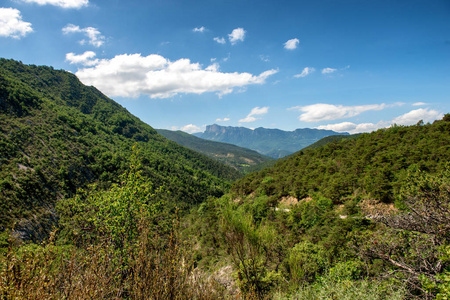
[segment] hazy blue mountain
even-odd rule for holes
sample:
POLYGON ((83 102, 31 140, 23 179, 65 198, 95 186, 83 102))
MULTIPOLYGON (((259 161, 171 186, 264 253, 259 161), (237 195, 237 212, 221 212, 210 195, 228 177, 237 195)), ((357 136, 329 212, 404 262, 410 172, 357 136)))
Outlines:
POLYGON ((206 127, 205 132, 194 134, 195 136, 209 140, 233 144, 242 147, 254 150, 262 154, 275 158, 280 158, 293 153, 312 144, 325 137, 333 135, 348 135, 348 133, 339 133, 329 130, 313 129, 305 128, 292 131, 285 131, 277 129, 257 128, 253 130, 248 128, 241 127, 222 126, 215 124, 206 127))
POLYGON ((247 174, 249 168, 256 171, 255 166, 268 161, 273 160, 269 157, 261 154, 253 150, 226 143, 206 140, 181 131, 173 131, 162 129, 156 129, 158 133, 175 142, 190 149, 201 153, 228 165, 247 174))

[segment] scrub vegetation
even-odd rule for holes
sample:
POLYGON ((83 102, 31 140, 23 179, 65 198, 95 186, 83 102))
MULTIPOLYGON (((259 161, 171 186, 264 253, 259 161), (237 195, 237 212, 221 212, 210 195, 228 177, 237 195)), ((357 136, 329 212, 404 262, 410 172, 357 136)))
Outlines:
POLYGON ((94 88, 82 85, 72 74, 47 67, 27 66, 15 61, 1 59, 0 64, 0 227, 0 298, 5 299, 409 299, 449 299, 450 293, 450 114, 430 125, 420 122, 413 126, 397 126, 343 139, 337 138, 298 152, 262 170, 244 176, 235 169, 169 141, 94 88))

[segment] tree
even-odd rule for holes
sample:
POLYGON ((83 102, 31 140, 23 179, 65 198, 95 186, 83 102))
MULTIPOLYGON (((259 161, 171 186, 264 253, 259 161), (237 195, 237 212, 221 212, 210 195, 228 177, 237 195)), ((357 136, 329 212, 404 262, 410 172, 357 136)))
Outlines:
POLYGON ((416 167, 410 168, 407 180, 408 184, 402 189, 401 209, 388 211, 379 204, 365 206, 363 210, 371 219, 385 225, 381 230, 374 232, 366 242, 361 245, 360 252, 363 256, 373 258, 380 258, 395 268, 389 275, 408 282, 412 292, 419 291, 427 298, 442 295, 449 296, 450 276, 450 164, 447 164, 444 172, 439 175, 433 176, 421 171, 416 167))

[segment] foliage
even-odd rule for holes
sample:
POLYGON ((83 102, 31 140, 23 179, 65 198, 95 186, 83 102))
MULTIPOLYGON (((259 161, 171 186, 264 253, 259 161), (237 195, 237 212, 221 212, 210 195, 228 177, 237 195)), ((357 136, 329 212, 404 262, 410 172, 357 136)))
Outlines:
POLYGON ((376 199, 386 202, 394 202, 401 194, 400 188, 406 183, 407 170, 412 164, 416 164, 420 170, 434 174, 444 171, 446 161, 450 161, 450 122, 446 121, 449 117, 431 124, 411 126, 396 126, 367 134, 362 134, 354 139, 346 139, 330 143, 316 149, 303 150, 275 164, 274 168, 268 168, 244 177, 233 184, 232 191, 241 197, 249 195, 259 190, 270 191, 268 195, 279 199, 285 196, 292 196, 299 199, 318 193, 332 200, 336 205, 347 197, 352 197, 355 192, 376 199), (270 176, 277 179, 271 182, 264 182, 265 178, 270 176))
POLYGON ((128 111, 93 87, 86 87, 71 73, 44 66, 25 65, 13 60, 0 59, 0 228, 14 228, 16 233, 24 239, 41 240, 58 218, 53 208, 57 199, 73 197, 79 189, 96 182, 99 190, 110 187, 112 183, 119 183, 119 177, 128 167, 133 145, 137 144, 141 151, 142 176, 149 178, 155 186, 163 186, 170 196, 183 209, 203 201, 210 196, 222 196, 227 190, 230 182, 240 176, 239 172, 218 162, 176 144, 159 135, 155 130, 132 115, 128 111))
POLYGON ((173 131, 161 129, 157 129, 157 132, 169 139, 181 145, 215 159, 240 171, 244 173, 249 173, 249 170, 253 170, 258 167, 261 163, 271 161, 272 159, 255 151, 230 144, 218 142, 202 139, 181 131, 173 131))
POLYGON ((343 279, 336 280, 333 276, 325 275, 312 284, 302 287, 291 295, 287 295, 283 293, 276 294, 273 299, 279 300, 288 299, 298 300, 309 299, 318 299, 322 300, 331 299, 355 300, 360 299, 362 300, 405 299, 405 289, 392 282, 384 281, 357 280, 343 279))
POLYGON ((361 253, 362 257, 374 257, 382 259, 393 266, 396 270, 397 276, 408 282, 410 294, 422 294, 428 297, 438 296, 442 298, 449 297, 448 288, 449 284, 448 275, 450 268, 448 253, 450 238, 449 232, 450 202, 450 164, 447 164, 445 171, 438 176, 431 176, 413 167, 407 177, 408 183, 402 190, 402 201, 405 209, 390 213, 380 210, 376 205, 365 209, 375 221, 385 224, 387 228, 372 233, 366 241, 362 242, 361 253))
MULTIPOLYGON (((26 246, 16 249, 11 245, 6 257, 0 258, 0 294, 2 298, 55 299, 90 299, 94 298, 135 299, 149 298, 154 299, 216 299, 221 296, 221 289, 198 273, 193 273, 193 262, 189 245, 182 242, 178 233, 179 224, 176 215, 169 216, 163 213, 167 202, 155 201, 154 197, 157 190, 153 189, 148 181, 142 177, 138 164, 133 164, 127 173, 121 176, 122 182, 105 191, 93 191, 84 193, 84 197, 75 197, 69 200, 62 200, 60 213, 62 217, 62 232, 72 232, 89 231, 89 238, 71 238, 66 234, 60 235, 55 231, 47 244, 26 246)), ((135 157, 132 162, 137 163, 135 157)))

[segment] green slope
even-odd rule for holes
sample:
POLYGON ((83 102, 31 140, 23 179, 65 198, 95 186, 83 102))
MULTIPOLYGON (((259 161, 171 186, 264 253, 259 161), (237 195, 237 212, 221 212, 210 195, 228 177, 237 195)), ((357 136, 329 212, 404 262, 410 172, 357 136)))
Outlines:
POLYGON ((13 60, 0 59, 0 228, 11 227, 15 221, 17 227, 32 227, 36 224, 48 223, 58 217, 52 212, 55 202, 59 199, 72 196, 76 190, 96 181, 103 188, 118 180, 118 175, 126 169, 132 152, 132 146, 136 143, 140 151, 140 158, 144 168, 144 175, 150 178, 155 187, 164 186, 169 198, 181 206, 201 202, 211 195, 218 196, 227 191, 229 183, 240 176, 239 172, 205 156, 178 145, 158 134, 155 130, 132 115, 128 111, 93 87, 84 86, 72 73, 43 66, 26 65, 13 60))
POLYGON ((413 164, 417 164, 421 169, 430 173, 441 172, 450 158, 450 117, 448 113, 443 120, 426 125, 400 126, 376 131, 369 134, 363 134, 356 138, 346 139, 329 143, 319 148, 300 151, 286 159, 279 161, 274 167, 250 174, 234 184, 233 190, 240 194, 248 195, 256 191, 270 196, 279 197, 290 195, 300 199, 318 193, 337 202, 355 193, 362 193, 383 201, 393 201, 404 183, 407 168, 413 164))
POLYGON ((361 135, 359 134, 354 134, 352 135, 337 135, 329 136, 325 137, 314 143, 302 149, 303 150, 319 148, 329 143, 346 139, 354 139, 361 135))
POLYGON ((247 174, 250 167, 257 168, 257 165, 272 160, 271 158, 260 154, 258 152, 248 149, 225 143, 211 141, 199 138, 181 131, 173 131, 161 129, 156 129, 158 133, 179 144, 188 148, 206 155, 247 174))

